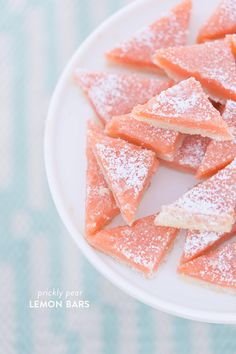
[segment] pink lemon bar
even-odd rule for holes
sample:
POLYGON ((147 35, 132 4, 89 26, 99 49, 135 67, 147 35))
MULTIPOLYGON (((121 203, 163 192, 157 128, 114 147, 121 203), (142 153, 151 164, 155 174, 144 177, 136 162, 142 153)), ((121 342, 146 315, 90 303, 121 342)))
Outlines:
POLYGON ((230 140, 232 137, 228 129, 227 125, 222 118, 219 112, 215 109, 202 89, 201 84, 193 78, 190 78, 167 89, 151 99, 143 105, 136 106, 132 111, 133 116, 138 120, 147 122, 159 128, 170 129, 183 133, 190 134, 198 134, 219 140, 230 140))
POLYGON ((206 254, 194 259, 189 262, 180 264, 178 268, 178 273, 183 274, 181 275, 192 277, 199 281, 207 282, 218 287, 236 291, 236 241, 223 245, 222 245, 206 254))
POLYGON ((224 241, 236 233, 236 224, 234 224, 231 231, 229 233, 207 232, 203 232, 195 230, 193 231, 187 231, 184 247, 183 253, 181 259, 181 263, 185 263, 191 260, 204 254, 224 241))
POLYGON ((236 34, 234 35, 233 35, 231 40, 232 50, 235 57, 236 57, 236 34))
POLYGON ((94 247, 99 250, 130 266, 135 269, 141 271, 144 275, 149 276, 158 270, 160 264, 166 255, 170 250, 178 233, 178 230, 174 228, 154 226, 154 221, 155 215, 149 216, 139 219, 131 226, 122 226, 107 230, 101 231, 88 239, 89 243, 94 247))
POLYGON ((199 135, 187 135, 184 139, 182 144, 175 154, 172 160, 168 162, 169 166, 182 171, 190 173, 195 173, 199 167, 207 149, 210 139, 206 137, 203 137, 199 135))
POLYGON ((210 176, 214 174, 219 170, 223 168, 229 164, 236 156, 236 102, 232 101, 227 101, 222 117, 225 121, 230 129, 232 136, 233 134, 233 138, 231 141, 227 141, 221 142, 213 140, 211 142, 208 146, 206 153, 199 168, 197 172, 197 178, 205 178, 210 176))
POLYGON ((129 113, 135 105, 144 103, 149 99, 163 90, 169 88, 173 83, 173 81, 163 78, 152 78, 134 74, 123 74, 104 72, 92 72, 81 70, 80 69, 75 72, 74 77, 76 81, 83 90, 88 98, 95 112, 103 124, 105 124, 115 115, 120 115, 129 113))
POLYGON ((198 42, 203 42, 209 40, 213 40, 224 37, 226 34, 235 33, 236 31, 236 0, 222 0, 212 15, 208 20, 202 27, 199 32, 197 39, 198 42))
POLYGON ((177 132, 165 129, 157 128, 145 122, 138 121, 130 114, 119 116, 113 117, 107 124, 105 129, 105 133, 112 137, 119 138, 126 140, 131 143, 135 144, 154 151, 160 157, 164 156, 168 158, 173 154, 180 145, 183 139, 181 135, 177 132))
POLYGON ((142 149, 141 147, 125 142, 124 140, 107 137, 100 137, 94 146, 93 151, 100 166, 103 172, 103 174, 109 186, 112 191, 122 215, 128 224, 130 225, 134 222, 135 215, 144 193, 150 182, 150 180, 157 168, 159 163, 154 152, 149 150, 142 149))
POLYGON ((192 4, 191 0, 185 0, 173 8, 166 16, 159 19, 155 22, 148 26, 143 28, 134 34, 134 36, 124 41, 117 47, 113 49, 106 54, 108 59, 123 64, 128 64, 150 68, 156 68, 152 61, 152 56, 156 49, 172 46, 186 45, 187 37, 192 4))
POLYGON ((160 213, 156 218, 155 222, 157 225, 168 226, 193 230, 222 232, 230 232, 235 221, 236 215, 235 211, 236 203, 236 159, 225 168, 209 179, 195 186, 172 204, 162 207, 160 213))
POLYGON ((204 89, 214 101, 217 101, 223 103, 229 99, 236 100, 236 66, 234 57, 229 42, 225 40, 219 40, 200 44, 196 44, 187 46, 168 48, 157 51, 153 58, 154 63, 164 69, 169 76, 179 81, 192 76, 201 83, 204 89))
POLYGON ((87 147, 86 152, 87 156, 86 189, 86 218, 85 223, 86 235, 90 235, 100 230, 114 218, 119 213, 119 209, 116 204, 115 200, 108 186, 101 170, 97 162, 93 152, 92 148, 95 143, 97 135, 103 134, 101 129, 91 121, 88 122, 87 147))
POLYGON ((229 45, 234 56, 236 56, 236 34, 228 34, 230 35, 226 35, 223 40, 229 45))

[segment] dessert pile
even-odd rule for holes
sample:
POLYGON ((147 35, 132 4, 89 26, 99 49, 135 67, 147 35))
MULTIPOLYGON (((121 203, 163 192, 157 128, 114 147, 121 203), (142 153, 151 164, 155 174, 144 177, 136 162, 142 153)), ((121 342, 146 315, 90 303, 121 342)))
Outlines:
POLYGON ((165 16, 135 33, 129 38, 110 50, 105 54, 108 61, 138 69, 138 73, 127 73, 95 72, 77 69, 74 74, 74 80, 82 89, 98 118, 98 124, 89 119, 87 126, 87 172, 85 233, 88 243, 100 251, 150 276, 158 270, 161 263, 171 249, 180 230, 185 229, 185 242, 177 273, 226 289, 232 290, 236 289, 236 205, 236 0, 222 0, 207 22, 200 28, 195 44, 187 44, 188 32, 192 8, 192 0, 183 0, 165 16), (196 185, 179 198, 168 205, 164 205, 152 215, 136 219, 137 211, 146 190, 150 185, 154 174, 162 164, 195 175, 196 185), (120 213, 126 224, 113 228, 106 227, 120 213), (144 75, 144 70, 152 71, 152 76, 144 75))

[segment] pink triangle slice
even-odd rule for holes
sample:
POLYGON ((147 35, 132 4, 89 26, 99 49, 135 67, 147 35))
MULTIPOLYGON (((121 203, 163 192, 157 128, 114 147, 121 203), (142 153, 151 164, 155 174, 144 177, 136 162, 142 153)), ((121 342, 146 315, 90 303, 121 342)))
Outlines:
POLYGON ((192 76, 201 83, 207 94, 215 101, 223 103, 229 99, 236 100, 236 64, 228 38, 227 40, 221 40, 185 46, 168 48, 157 51, 153 58, 153 62, 164 70, 172 78, 178 81, 183 80, 192 76))
POLYGON ((181 264, 178 268, 178 272, 183 275, 191 277, 199 281, 202 281, 213 285, 226 290, 226 289, 236 291, 236 241, 223 245, 213 250, 206 254, 194 259, 189 262, 181 264))
POLYGON ((178 170, 190 173, 196 173, 204 157, 208 145, 211 140, 209 138, 198 135, 188 135, 185 136, 182 144, 176 152, 175 152, 172 160, 166 162, 167 165, 178 170))
POLYGON ((165 227, 159 227, 154 225, 154 221, 155 215, 149 216, 139 219, 131 226, 122 226, 107 230, 101 231, 88 239, 90 244, 97 249, 109 255, 131 267, 140 271, 147 276, 151 275, 159 269, 160 264, 170 250, 178 233, 177 229, 165 227))
POLYGON ((86 186, 86 196, 85 227, 86 235, 90 235, 100 230, 114 218, 119 213, 119 209, 116 204, 115 200, 109 188, 101 170, 97 162, 92 149, 95 143, 97 135, 103 134, 102 130, 96 125, 92 121, 88 121, 87 147, 86 151, 87 157, 86 186))
POLYGON ((85 93, 95 112, 103 124, 105 124, 110 120, 112 116, 126 114, 130 112, 135 105, 144 103, 149 99, 163 90, 166 89, 172 85, 173 81, 169 79, 152 78, 134 74, 121 74, 105 72, 95 72, 91 71, 77 70, 74 75, 76 81, 85 93))
POLYGON ((170 129, 183 133, 190 134, 198 134, 219 140, 231 140, 232 137, 228 129, 227 125, 222 118, 219 112, 213 106, 210 102, 202 89, 200 83, 193 78, 189 78, 171 87, 154 97, 145 104, 136 106, 132 111, 133 117, 141 121, 147 122, 159 128, 170 129))
POLYGON ((193 230, 222 232, 230 232, 235 221, 236 215, 235 211, 236 203, 236 158, 232 163, 209 179, 196 185, 176 201, 169 205, 163 206, 160 213, 157 217, 155 221, 157 225, 169 226, 193 230))
POLYGON ((152 61, 152 56, 157 49, 173 46, 185 45, 186 44, 192 4, 191 0, 184 0, 174 8, 166 16, 159 19, 150 25, 143 28, 132 37, 124 41, 118 46, 107 53, 107 59, 115 61, 124 64, 129 64, 136 65, 143 67, 156 68, 152 61))
POLYGON ((112 137, 118 137, 132 143, 154 151, 158 157, 170 159, 173 155, 182 142, 183 138, 179 133, 174 131, 165 129, 157 128, 145 122, 138 121, 130 114, 119 116, 113 117, 107 124, 105 130, 106 134, 112 137))
POLYGON ((212 40, 224 37, 226 34, 235 33, 236 31, 236 4, 235 0, 221 0, 219 4, 213 13, 208 20, 202 27, 199 32, 197 39, 198 42, 203 42, 208 40, 212 40))
POLYGON ((158 161, 155 156, 154 152, 140 148, 140 147, 126 142, 120 139, 116 139, 108 137, 104 137, 97 140, 96 144, 94 146, 93 151, 105 178, 109 186, 112 191, 117 203, 124 218, 130 226, 134 222, 134 218, 144 193, 150 182, 151 178, 158 166, 158 161))
POLYGON ((235 34, 233 35, 232 36, 231 41, 232 51, 235 57, 236 57, 236 34, 235 34))
POLYGON ((236 233, 236 224, 234 224, 231 231, 229 233, 209 232, 203 232, 195 230, 193 231, 187 231, 184 247, 183 252, 181 259, 181 263, 185 263, 191 260, 204 254, 224 241, 228 239, 236 233))
POLYGON ((227 101, 222 117, 227 124, 230 129, 233 139, 230 141, 221 141, 221 142, 213 140, 211 142, 208 146, 206 153, 199 168, 197 172, 197 178, 206 178, 212 175, 229 164, 236 156, 236 102, 232 101, 227 101))

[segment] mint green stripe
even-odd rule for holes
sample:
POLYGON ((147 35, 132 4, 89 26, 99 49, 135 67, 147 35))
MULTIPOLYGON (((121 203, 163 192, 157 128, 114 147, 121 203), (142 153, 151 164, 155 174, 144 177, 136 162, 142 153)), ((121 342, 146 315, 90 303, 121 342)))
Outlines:
POLYGON ((118 321, 118 312, 116 306, 110 305, 103 305, 102 307, 101 305, 102 325, 102 330, 103 334, 102 335, 103 347, 102 354, 116 354, 120 353, 119 346, 120 341, 119 336, 120 335, 119 330, 120 326, 122 326, 122 323, 118 321))
POLYGON ((48 93, 51 93, 55 86, 59 76, 58 59, 58 52, 59 40, 63 40, 63 38, 57 38, 57 30, 55 18, 56 6, 56 2, 49 0, 43 0, 44 9, 45 31, 44 35, 46 39, 46 49, 47 59, 46 78, 46 82, 48 93))
POLYGON ((236 326, 218 325, 210 325, 210 327, 212 338, 212 350, 214 354, 235 354, 236 352, 236 326))
POLYGON ((13 65, 14 84, 13 91, 13 103, 14 135, 13 148, 14 170, 14 174, 12 182, 12 195, 11 200, 15 201, 14 207, 19 207, 25 204, 27 199, 28 154, 27 133, 27 96, 26 97, 28 71, 27 70, 28 46, 26 30, 24 21, 20 18, 15 18, 14 27, 11 27, 11 37, 13 41, 12 56, 14 60, 13 65))
POLYGON ((156 353, 156 343, 154 321, 154 317, 153 317, 155 312, 147 306, 140 303, 137 303, 137 307, 138 323, 137 322, 138 330, 138 354, 152 354, 156 353))
POLYGON ((191 321, 190 321, 175 317, 173 317, 174 331, 174 335, 172 340, 174 341, 174 353, 189 354, 193 353, 192 352, 191 341, 192 341, 191 334, 191 321))
POLYGON ((112 14, 118 10, 124 5, 124 1, 122 0, 111 1, 107 0, 107 3, 108 13, 112 14))
POLYGON ((64 354, 78 354, 80 353, 79 336, 76 332, 72 331, 71 331, 67 334, 66 338, 67 346, 67 352, 64 354))
MULTIPOLYGON (((91 30, 91 26, 90 11, 91 11, 90 2, 86 0, 75 0, 77 16, 77 26, 78 40, 78 44, 82 42, 89 34, 91 30)), ((98 5, 99 7, 99 2, 98 5)))
POLYGON ((82 283, 83 297, 91 302, 92 305, 98 305, 102 298, 101 291, 101 283, 103 280, 99 274, 91 264, 81 255, 82 265, 81 271, 82 275, 82 283))
MULTIPOLYGON (((27 122, 26 99, 27 77, 27 68, 28 48, 27 35, 25 27, 25 22, 23 16, 14 17, 14 24, 10 28, 10 32, 13 46, 12 49, 14 83, 12 97, 14 113, 13 114, 14 139, 13 146, 14 170, 14 175, 12 183, 11 193, 8 200, 15 201, 13 209, 8 209, 10 219, 17 210, 25 206, 27 202, 27 183, 28 167, 27 122)), ((32 323, 32 319, 30 311, 28 307, 28 303, 30 296, 30 292, 31 276, 29 262, 29 243, 23 240, 19 241, 15 239, 13 247, 7 250, 11 258, 10 262, 14 268, 16 293, 16 306, 15 310, 16 314, 16 351, 20 354, 32 354, 33 350, 32 342, 33 340, 32 323)))
POLYGON ((19 354, 33 354, 33 344, 32 321, 32 313, 28 307, 30 296, 30 291, 29 287, 31 282, 31 279, 29 263, 29 246, 27 241, 16 241, 14 247, 11 251, 12 255, 12 259, 11 262, 14 266, 15 280, 15 290, 17 294, 15 298, 16 302, 16 309, 15 307, 16 315, 16 352, 19 354))
MULTIPOLYGON (((57 36, 58 31, 56 23, 57 2, 44 0, 42 4, 44 9, 44 28, 45 32, 44 35, 46 39, 46 48, 47 60, 46 75, 45 79, 47 88, 50 94, 55 86, 59 75, 58 54, 59 56, 58 48, 62 39, 57 36)), ((49 237, 50 263, 50 282, 52 287, 63 289, 63 274, 64 276, 62 265, 63 254, 62 245, 62 237, 64 237, 64 230, 61 223, 59 221, 58 216, 52 203, 50 197, 48 208, 45 212, 45 217, 50 223, 47 229, 49 237)), ((51 312, 52 330, 56 335, 64 334, 66 326, 65 315, 65 310, 60 308, 51 312)))

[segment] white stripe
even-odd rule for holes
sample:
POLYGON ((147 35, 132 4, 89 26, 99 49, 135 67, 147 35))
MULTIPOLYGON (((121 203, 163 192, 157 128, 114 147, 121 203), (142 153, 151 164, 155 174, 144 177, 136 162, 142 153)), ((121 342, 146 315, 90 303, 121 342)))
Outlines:
POLYGON ((13 354, 16 353, 14 347, 15 349, 16 340, 15 336, 16 330, 15 325, 16 327, 15 308, 15 301, 14 274, 12 268, 8 265, 0 265, 0 277, 1 281, 0 298, 0 312, 1 316, 0 327, 0 334, 1 352, 9 354, 13 354))
POLYGON ((95 28, 108 17, 108 9, 110 0, 99 0, 99 7, 97 0, 90 0, 89 5, 90 3, 90 11, 89 15, 90 15, 91 22, 93 29, 95 28))
POLYGON ((42 322, 41 326, 38 330, 36 339, 34 343, 34 354, 42 354, 43 349, 43 353, 58 354, 65 354, 67 351, 67 346, 64 340, 61 336, 57 336, 50 333, 51 329, 48 329, 48 332, 46 333, 45 329, 42 322))
MULTIPOLYGON (((90 353, 97 354, 101 353, 102 345, 101 337, 102 335, 101 330, 102 328, 100 308, 91 303, 89 309, 66 309, 66 322, 69 330, 71 330, 78 334, 78 336, 81 348, 81 354, 85 354, 90 353)), ((81 270, 83 266, 84 260, 75 243, 68 234, 65 234, 63 239, 64 241, 62 246, 64 251, 63 268, 63 274, 66 274, 63 286, 65 291, 68 290, 73 290, 82 291, 81 297, 74 297, 70 300, 89 300, 84 297, 83 292, 83 275, 81 270)))
MULTIPOLYGON (((65 291, 73 291, 71 290, 79 291, 83 291, 83 276, 81 271, 83 262, 82 257, 79 251, 77 246, 70 236, 65 233, 62 237, 63 242, 62 246, 64 258, 63 256, 63 274, 65 274, 64 280, 63 287, 65 291)), ((77 331, 80 326, 78 321, 80 321, 80 313, 77 312, 77 310, 66 310, 66 322, 70 330, 77 331)), ((70 300, 76 300, 79 299, 75 297, 70 300)))
POLYGON ((138 303, 131 298, 125 295, 124 301, 121 302, 121 306, 119 306, 118 311, 119 318, 120 342, 121 353, 125 353, 134 354, 138 352, 138 328, 137 309, 138 303))
POLYGON ((11 12, 16 13, 22 13, 23 8, 26 7, 26 0, 9 0, 9 7, 11 11, 11 12))
POLYGON ((31 225, 31 222, 30 217, 27 211, 23 210, 17 210, 12 216, 11 226, 12 230, 12 234, 13 234, 15 238, 23 239, 28 237, 31 225))
POLYGON ((114 305, 116 311, 118 316, 119 338, 120 353, 125 353, 134 354, 138 352, 138 331, 137 322, 138 324, 137 315, 137 302, 114 286, 111 283, 104 279, 102 286, 102 297, 105 304, 109 304, 114 305))
POLYGON ((0 188, 4 188, 8 186, 9 182, 11 182, 12 174, 12 167, 13 163, 12 158, 13 154, 12 153, 12 112, 12 66, 13 68, 11 46, 12 45, 10 37, 6 34, 0 34, 1 61, 0 70, 0 86, 1 108, 1 118, 0 141, 0 188))
MULTIPOLYGON (((66 345, 63 337, 59 337, 52 334, 51 327, 51 311, 56 311, 56 309, 31 309, 32 313, 33 323, 34 341, 34 354, 42 354, 42 342, 43 344, 43 350, 45 353, 56 354, 62 354, 66 352, 66 345)), ((37 291, 50 289, 50 264, 49 260, 50 258, 49 245, 48 241, 45 236, 46 235, 40 234, 42 235, 35 235, 35 237, 31 243, 31 250, 30 254, 31 258, 31 267, 32 277, 31 286, 32 300, 37 299, 37 291)), ((43 297, 42 300, 49 300, 51 297, 43 297)))
POLYGON ((45 96, 45 78, 46 68, 45 59, 47 54, 46 52, 45 45, 46 40, 44 36, 42 12, 41 9, 36 8, 27 14, 27 31, 29 38, 29 61, 30 65, 28 69, 28 90, 27 94, 28 100, 28 109, 27 113, 28 119, 28 140, 29 144, 28 151, 29 162, 28 166, 29 176, 29 181, 28 185, 29 191, 30 207, 37 209, 43 209, 46 205, 46 182, 44 170, 43 150, 42 145, 44 130, 44 124, 47 111, 48 100, 45 96))
POLYGON ((173 339, 173 332, 172 334, 173 328, 173 317, 172 317, 161 312, 155 312, 154 315, 155 320, 156 336, 157 347, 158 353, 161 353, 170 354, 174 353, 173 342, 172 337, 173 339))
POLYGON ((76 37, 76 26, 79 26, 78 19, 76 18, 75 3, 74 1, 58 1, 55 7, 56 14, 55 18, 56 22, 56 27, 57 35, 60 41, 58 48, 58 53, 59 67, 61 71, 67 63, 70 58, 77 48, 78 45, 76 37))
POLYGON ((63 259, 63 273, 67 275, 66 276, 64 280, 64 285, 65 289, 72 290, 82 290, 83 275, 81 271, 83 261, 82 256, 78 248, 78 247, 69 234, 65 232, 65 233, 62 237, 62 246, 64 258, 63 259))
POLYGON ((76 332, 77 331, 79 335, 79 339, 81 347, 80 354, 98 354, 102 353, 102 345, 103 347, 102 334, 101 311, 99 307, 94 306, 89 309, 78 310, 72 309, 71 312, 74 312, 74 322, 73 326, 76 332))
POLYGON ((201 353, 208 354, 212 354, 210 339, 211 337, 209 332, 210 326, 210 325, 204 323, 196 322, 192 322, 191 325, 192 340, 191 341, 192 354, 197 354, 201 353))
POLYGON ((50 257, 49 246, 49 242, 46 237, 46 235, 40 233, 35 235, 31 242, 30 257, 31 257, 30 261, 32 274, 32 284, 31 282, 32 290, 32 296, 36 296, 38 290, 44 290, 50 287, 50 274, 49 276, 50 269, 50 265, 49 261, 50 257))

